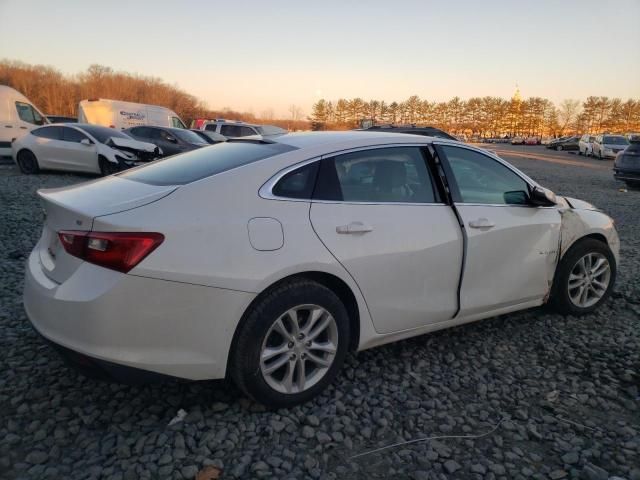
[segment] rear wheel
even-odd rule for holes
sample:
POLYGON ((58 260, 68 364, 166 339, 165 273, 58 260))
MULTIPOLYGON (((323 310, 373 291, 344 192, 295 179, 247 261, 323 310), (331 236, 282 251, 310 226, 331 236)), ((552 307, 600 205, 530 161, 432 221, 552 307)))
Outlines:
POLYGON ((569 249, 558 265, 555 275, 550 304, 561 313, 579 315, 588 313, 596 309, 610 294, 616 279, 616 265, 614 256, 609 247, 601 241, 591 238, 587 238, 579 241, 569 249))
POLYGON ((100 171, 103 176, 108 176, 119 172, 120 168, 118 164, 111 162, 104 157, 99 155, 99 165, 100 171))
POLYGON ((630 181, 626 181, 628 182, 625 182, 628 188, 633 189, 640 189, 640 181, 636 182, 630 181))
POLYGON ((27 150, 23 150, 18 153, 17 158, 17 163, 22 173, 27 174, 35 174, 39 172, 40 168, 36 157, 31 151, 27 150))
POLYGON ((557 151, 561 151, 563 150, 563 146, 562 145, 558 145, 557 147, 556 145, 556 149, 557 151))
POLYGON ((309 400, 324 390, 335 377, 341 367, 349 345, 349 323, 347 311, 338 297, 328 288, 312 281, 302 279, 280 285, 265 295, 250 311, 238 329, 230 356, 230 373, 238 387, 254 400, 272 408, 289 407, 309 400))

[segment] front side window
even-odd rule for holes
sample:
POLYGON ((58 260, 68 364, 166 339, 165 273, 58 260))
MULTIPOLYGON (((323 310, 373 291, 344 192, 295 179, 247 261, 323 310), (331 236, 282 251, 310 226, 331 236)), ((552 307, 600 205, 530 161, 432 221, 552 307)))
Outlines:
POLYGON ((31 105, 23 102, 15 102, 16 107, 18 115, 21 120, 26 122, 37 125, 43 125, 45 122, 43 118, 38 111, 34 109, 31 105))
POLYGON ((72 142, 79 143, 83 140, 88 138, 86 136, 77 130, 73 129, 74 128, 63 127, 63 136, 62 140, 68 142, 72 142))
POLYGON ((238 136, 247 136, 256 135, 257 133, 253 128, 245 126, 240 126, 240 130, 239 128, 240 135, 238 136))
POLYGON ((396 147, 375 149, 350 153, 323 160, 320 167, 313 199, 351 202, 380 203, 434 203, 436 200, 433 186, 422 151, 417 147, 396 147))
POLYGON ((208 131, 214 131, 215 133, 217 126, 217 124, 206 124, 205 126, 205 130, 208 131))
POLYGON ((180 128, 185 129, 186 127, 184 124, 178 117, 177 117, 174 116, 170 117, 171 122, 171 126, 175 128, 180 128))
POLYGON ((458 187, 461 203, 490 204, 495 205, 510 204, 523 205, 527 204, 529 191, 528 185, 524 180, 511 170, 497 161, 481 153, 463 148, 448 146, 440 146, 445 154, 454 176, 458 187))
POLYGON ((151 129, 147 127, 136 127, 131 129, 131 134, 138 137, 145 138, 149 138, 150 136, 151 129))

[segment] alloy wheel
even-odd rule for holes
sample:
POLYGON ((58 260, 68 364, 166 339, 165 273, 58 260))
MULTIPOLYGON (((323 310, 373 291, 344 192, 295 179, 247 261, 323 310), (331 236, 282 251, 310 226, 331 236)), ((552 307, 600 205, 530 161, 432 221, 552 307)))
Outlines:
POLYGON ((591 252, 581 257, 576 263, 571 271, 568 281, 568 294, 571 301, 575 306, 582 308, 587 308, 596 304, 606 294, 611 278, 611 267, 609 261, 603 254, 596 252, 591 252))
POLYGON ((338 346, 338 328, 334 317, 325 309, 317 305, 298 305, 288 310, 273 323, 264 338, 260 353, 260 369, 266 383, 276 391, 287 394, 300 393, 310 388, 321 380, 334 362, 338 346))

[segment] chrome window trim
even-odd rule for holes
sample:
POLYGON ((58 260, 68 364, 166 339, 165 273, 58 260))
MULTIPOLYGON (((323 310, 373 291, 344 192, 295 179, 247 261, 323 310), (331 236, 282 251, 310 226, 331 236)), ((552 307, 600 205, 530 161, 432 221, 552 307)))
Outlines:
POLYGON ((297 163, 281 170, 274 175, 261 186, 258 193, 261 198, 270 200, 300 202, 326 204, 372 205, 388 205, 411 206, 448 206, 443 202, 418 203, 412 202, 372 202, 302 199, 278 196, 272 193, 273 187, 286 175, 290 172, 314 162, 339 155, 361 151, 365 151, 386 148, 412 147, 421 148, 430 144, 430 142, 420 141, 421 142, 382 144, 371 145, 364 147, 357 147, 339 150, 311 158, 297 163))

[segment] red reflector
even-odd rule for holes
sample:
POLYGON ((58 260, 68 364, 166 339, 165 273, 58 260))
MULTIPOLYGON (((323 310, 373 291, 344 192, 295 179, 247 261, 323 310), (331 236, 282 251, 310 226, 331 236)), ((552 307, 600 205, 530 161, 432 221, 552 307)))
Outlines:
POLYGON ((91 263, 107 268, 126 273, 132 269, 163 242, 164 236, 159 233, 137 232, 97 232, 75 231, 59 231, 58 235, 65 250, 70 254, 91 263))

